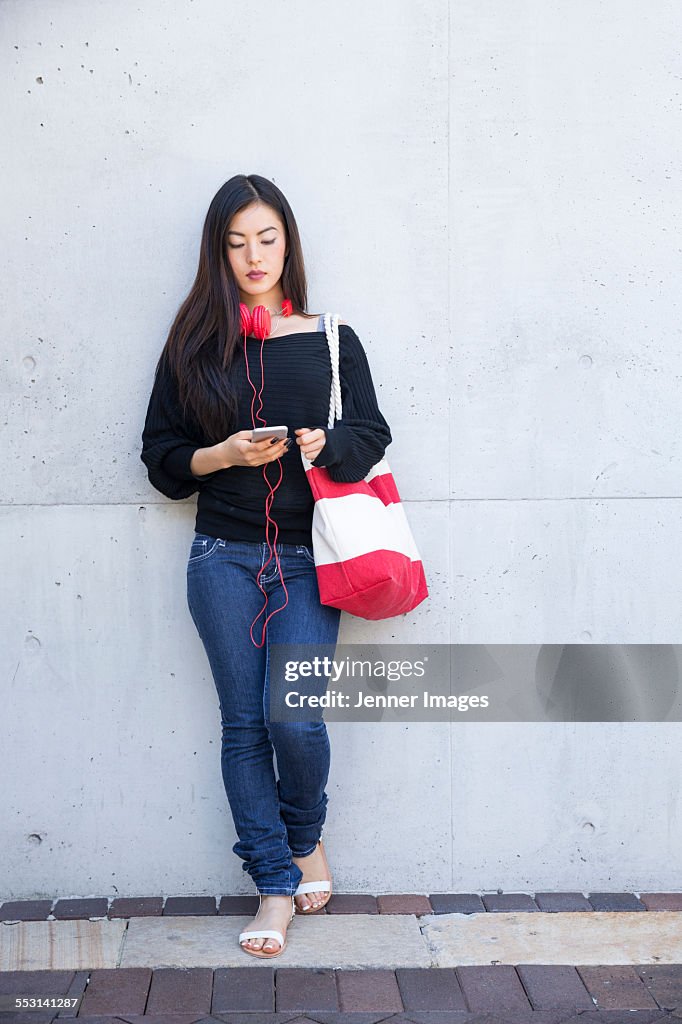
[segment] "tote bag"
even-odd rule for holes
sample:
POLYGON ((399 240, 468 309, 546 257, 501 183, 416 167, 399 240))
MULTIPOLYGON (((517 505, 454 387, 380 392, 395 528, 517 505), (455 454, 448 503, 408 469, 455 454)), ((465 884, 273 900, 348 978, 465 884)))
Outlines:
MULTIPOLYGON (((317 467, 301 452, 304 469, 315 501, 312 523, 312 543, 321 603, 338 608, 361 618, 376 620, 396 616, 412 610, 428 596, 424 569, 386 456, 373 466, 362 481, 350 483, 333 482, 326 467, 317 467)), ((332 382, 328 423, 330 430, 342 416, 339 361, 338 314, 325 313, 324 321, 332 368, 332 382)))

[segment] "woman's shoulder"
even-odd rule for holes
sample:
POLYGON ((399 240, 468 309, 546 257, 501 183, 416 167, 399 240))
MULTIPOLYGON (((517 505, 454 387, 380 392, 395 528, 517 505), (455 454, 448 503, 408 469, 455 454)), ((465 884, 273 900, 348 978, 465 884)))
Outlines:
MULTIPOLYGON (((310 319, 314 319, 319 320, 323 317, 324 313, 320 313, 318 314, 309 314, 310 319)), ((339 319, 338 324, 341 326, 351 327, 349 323, 342 319, 339 319)))

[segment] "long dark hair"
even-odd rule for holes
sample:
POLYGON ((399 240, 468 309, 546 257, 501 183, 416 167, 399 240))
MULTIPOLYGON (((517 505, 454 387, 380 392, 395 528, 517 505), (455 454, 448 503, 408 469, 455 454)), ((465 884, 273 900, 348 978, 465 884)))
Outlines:
POLYGON ((159 368, 165 359, 178 383, 178 393, 185 417, 195 423, 212 443, 218 443, 236 430, 236 398, 229 382, 229 370, 240 342, 239 290, 233 276, 227 253, 227 232, 233 216, 253 203, 262 202, 278 213, 285 227, 288 252, 284 261, 281 284, 285 298, 291 299, 294 313, 307 314, 307 285, 300 237, 295 218, 286 198, 276 185, 261 175, 234 175, 224 183, 212 199, 203 225, 197 274, 189 293, 178 311, 159 359, 159 368))

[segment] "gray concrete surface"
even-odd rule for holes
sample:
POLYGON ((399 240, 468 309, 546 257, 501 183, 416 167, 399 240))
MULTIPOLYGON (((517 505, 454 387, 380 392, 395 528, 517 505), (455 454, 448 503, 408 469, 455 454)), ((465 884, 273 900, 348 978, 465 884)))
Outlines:
MULTIPOLYGON (((579 913, 507 913, 431 915, 422 918, 406 915, 323 915, 309 919, 295 918, 288 931, 285 951, 275 959, 278 966, 339 969, 382 969, 502 964, 563 964, 568 965, 679 964, 682 958, 682 914, 678 912, 637 913, 617 912, 579 913)), ((245 917, 186 917, 115 920, 4 923, 0 928, 0 971, 118 967, 194 967, 257 966, 261 961, 239 949, 238 936, 252 921, 245 917)))
POLYGON ((101 920, 57 921, 44 921, 4 923, 0 927, 0 971, 114 968, 119 966, 120 951, 128 923, 124 920, 101 920))
MULTIPOLYGON (((285 951, 276 960, 283 966, 358 969, 362 968, 407 967, 429 967, 433 965, 431 955, 422 937, 418 918, 406 915, 322 915, 307 919, 297 916, 288 928, 285 951)), ((237 936, 251 924, 252 918, 241 917, 135 919, 130 921, 121 956, 120 967, 152 966, 159 967, 208 966, 245 966, 261 962, 239 948, 237 936)))
POLYGON ((679 963, 682 958, 682 915, 676 912, 644 913, 613 912, 575 913, 499 913, 490 914, 426 916, 420 919, 424 938, 439 967, 473 964, 548 964, 589 965, 679 963))

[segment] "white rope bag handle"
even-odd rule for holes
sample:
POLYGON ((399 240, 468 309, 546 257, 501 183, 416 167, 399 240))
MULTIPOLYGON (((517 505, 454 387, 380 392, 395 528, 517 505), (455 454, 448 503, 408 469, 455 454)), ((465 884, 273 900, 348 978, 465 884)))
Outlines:
POLYGON ((328 422, 328 429, 333 428, 335 420, 342 420, 342 406, 339 369, 339 339, 338 328, 339 314, 333 314, 326 312, 324 316, 325 331, 330 354, 332 377, 328 422))

